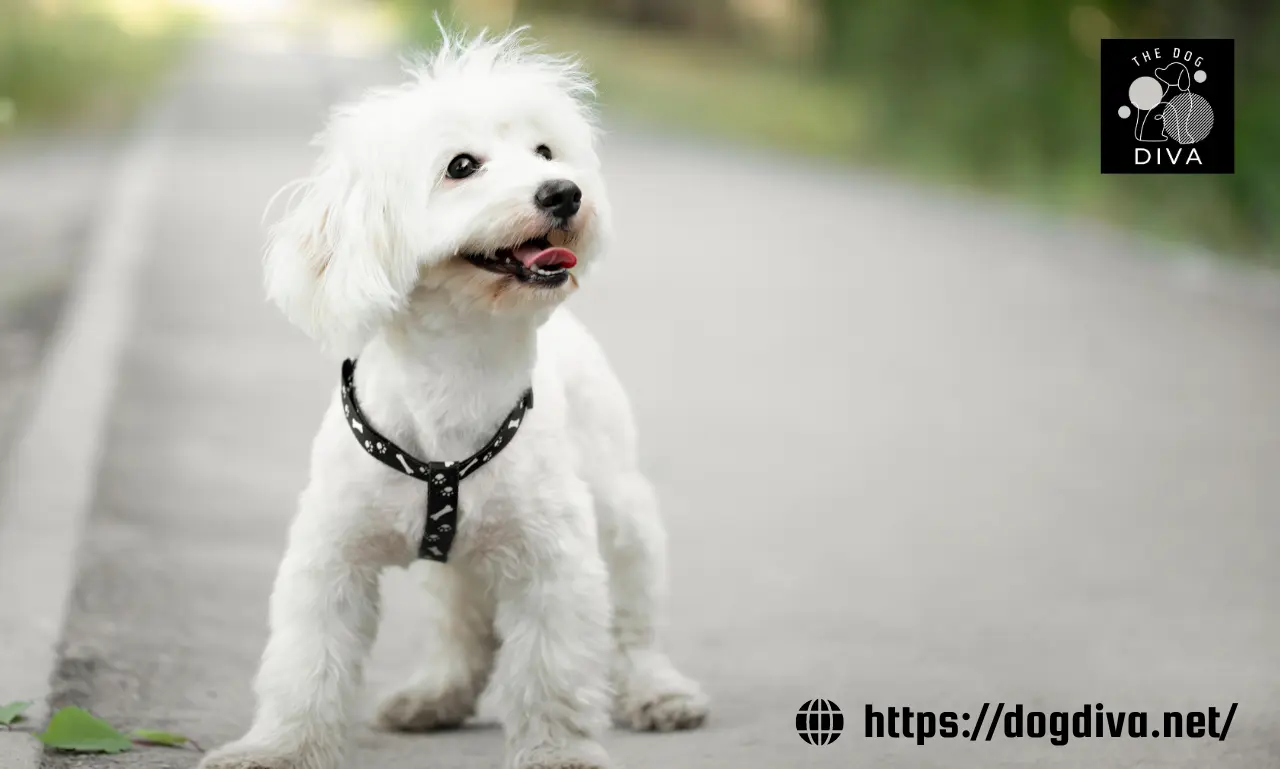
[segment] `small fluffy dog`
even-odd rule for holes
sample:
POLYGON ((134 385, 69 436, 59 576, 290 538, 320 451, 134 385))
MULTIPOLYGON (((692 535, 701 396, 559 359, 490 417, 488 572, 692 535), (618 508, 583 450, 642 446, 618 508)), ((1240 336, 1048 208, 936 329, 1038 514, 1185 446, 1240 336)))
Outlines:
MULTIPOLYGON (((594 340, 579 322, 558 306, 608 247, 610 214, 596 154, 590 83, 575 62, 537 53, 515 33, 499 39, 447 40, 435 54, 411 66, 411 81, 336 110, 318 140, 322 156, 272 233, 265 258, 267 293, 291 319, 331 352, 358 359, 354 383, 365 419, 392 442, 423 461, 463 460, 488 442, 530 386, 537 400, 509 444, 456 490, 461 515, 448 563, 424 566, 427 597, 435 610, 433 639, 417 673, 378 710, 381 727, 423 732, 462 724, 490 684, 500 707, 510 769, 590 769, 611 765, 598 741, 610 717, 637 730, 696 728, 708 714, 707 700, 698 685, 677 671, 659 647, 658 628, 664 600, 664 533, 652 488, 638 468, 635 431, 627 398, 594 340)), ((203 769, 331 769, 342 762, 346 729, 379 619, 379 572, 415 562, 425 527, 427 484, 376 462, 354 436, 337 393, 313 443, 310 473, 270 601, 270 637, 255 684, 258 707, 248 734, 204 758, 203 769)))

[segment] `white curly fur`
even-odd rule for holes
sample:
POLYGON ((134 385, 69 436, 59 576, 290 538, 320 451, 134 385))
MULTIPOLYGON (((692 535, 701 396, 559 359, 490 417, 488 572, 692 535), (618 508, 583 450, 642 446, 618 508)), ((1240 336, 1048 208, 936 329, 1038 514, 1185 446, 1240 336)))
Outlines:
MULTIPOLYGON (((459 530, 448 565, 425 564, 426 597, 434 608, 433 641, 407 686, 386 700, 377 717, 385 728, 415 731, 456 725, 469 716, 486 685, 493 688, 507 738, 507 765, 511 769, 605 767, 610 762, 599 741, 610 711, 633 728, 666 730, 696 726, 707 716, 706 696, 658 648, 658 628, 665 591, 665 537, 652 488, 637 467, 634 426, 626 396, 589 332, 559 305, 607 248, 610 214, 597 158, 589 82, 575 62, 536 53, 516 32, 501 38, 447 39, 435 54, 409 64, 410 81, 337 109, 317 141, 322 151, 311 176, 291 186, 292 202, 272 231, 265 260, 267 292, 289 318, 335 355, 359 355, 356 385, 367 418, 390 439, 424 459, 462 459, 483 445, 531 381, 537 400, 512 444, 461 485, 459 530), (569 226, 578 264, 563 288, 538 288, 477 268, 457 255, 498 248, 547 231, 549 222, 532 201, 539 184, 555 179, 573 180, 583 192, 582 207, 569 226), (470 153, 483 162, 482 171, 464 180, 445 179, 444 167, 457 153, 470 153), (549 161, 534 150, 545 143, 554 155, 549 161)), ((303 493, 271 598, 270 637, 256 681, 257 710, 247 735, 205 757, 203 769, 333 769, 341 764, 352 705, 378 624, 380 571, 412 563, 424 527, 425 485, 374 462, 351 437, 336 391, 313 445, 310 483, 303 493)))

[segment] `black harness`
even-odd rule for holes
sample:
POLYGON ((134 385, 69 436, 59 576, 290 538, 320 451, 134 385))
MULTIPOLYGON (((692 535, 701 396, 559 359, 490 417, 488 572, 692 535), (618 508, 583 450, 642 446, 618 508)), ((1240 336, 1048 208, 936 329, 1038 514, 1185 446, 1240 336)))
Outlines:
POLYGON ((343 362, 341 391, 345 418, 354 436, 368 454, 392 469, 429 484, 424 532, 419 547, 418 557, 446 563, 457 530, 460 481, 488 462, 510 443, 522 422, 526 411, 534 406, 532 388, 526 390, 496 433, 482 449, 463 461, 428 462, 417 459, 375 430, 361 412, 356 396, 354 380, 355 360, 349 359, 343 362))

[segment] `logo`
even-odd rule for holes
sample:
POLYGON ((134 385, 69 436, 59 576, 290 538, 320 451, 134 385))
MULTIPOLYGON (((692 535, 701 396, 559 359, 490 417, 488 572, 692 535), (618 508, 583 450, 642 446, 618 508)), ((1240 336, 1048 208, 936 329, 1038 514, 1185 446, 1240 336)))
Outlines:
POLYGON ((802 740, 811 745, 827 745, 835 742, 843 731, 844 717, 838 706, 830 700, 816 699, 805 702, 800 708, 796 717, 796 728, 802 740))
POLYGON ((1102 39, 1101 48, 1101 173, 1179 174, 1192 173, 1234 173, 1234 41, 1229 39, 1102 39))

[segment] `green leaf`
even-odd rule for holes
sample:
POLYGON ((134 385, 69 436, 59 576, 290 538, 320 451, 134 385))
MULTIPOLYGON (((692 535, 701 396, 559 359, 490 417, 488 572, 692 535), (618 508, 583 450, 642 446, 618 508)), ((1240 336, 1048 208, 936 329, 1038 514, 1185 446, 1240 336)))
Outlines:
POLYGON ((15 701, 0 707, 0 726, 8 726, 22 718, 24 712, 30 708, 34 703, 31 701, 15 701))
POLYGON ((118 753, 130 750, 133 743, 109 724, 95 717, 85 710, 77 707, 65 707, 55 713, 44 733, 37 736, 48 747, 60 750, 87 753, 118 753))
POLYGON ((189 743, 193 744, 189 738, 183 735, 163 731, 147 729, 136 729, 127 735, 133 741, 146 744, 173 747, 178 747, 189 743))

